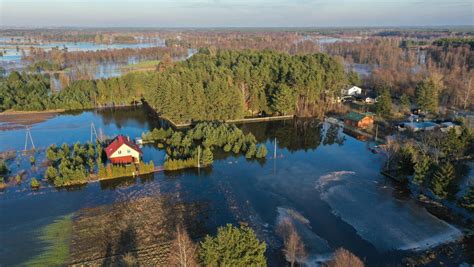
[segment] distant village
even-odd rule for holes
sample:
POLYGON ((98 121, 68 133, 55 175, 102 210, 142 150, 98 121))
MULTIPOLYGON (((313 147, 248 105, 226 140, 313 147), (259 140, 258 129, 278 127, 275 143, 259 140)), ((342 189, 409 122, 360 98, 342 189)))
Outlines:
MULTIPOLYGON (((427 111, 421 109, 415 105, 411 105, 410 109, 403 114, 403 117, 388 121, 390 126, 400 132, 409 132, 432 131, 439 130, 446 133, 450 128, 454 128, 459 132, 460 124, 456 119, 463 118, 468 126, 472 128, 474 125, 474 113, 464 113, 452 112, 448 116, 442 117, 436 117, 432 115, 427 111)), ((380 96, 375 96, 374 92, 363 89, 357 86, 350 86, 346 89, 341 89, 341 97, 337 98, 336 102, 342 103, 351 106, 351 110, 340 119, 345 127, 357 129, 370 130, 374 127, 376 114, 368 110, 374 110, 370 108, 378 102, 380 96), (366 109, 364 112, 356 109, 366 109)), ((400 99, 394 99, 395 102, 400 99)))

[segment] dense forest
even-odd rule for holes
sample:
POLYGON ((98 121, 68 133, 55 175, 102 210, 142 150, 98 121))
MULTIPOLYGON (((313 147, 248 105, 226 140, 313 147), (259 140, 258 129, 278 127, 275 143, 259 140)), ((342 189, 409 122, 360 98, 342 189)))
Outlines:
POLYGON ((294 56, 267 51, 261 52, 246 52, 218 51, 215 56, 209 51, 205 51, 196 55, 190 59, 164 71, 157 76, 157 86, 145 97, 150 104, 165 116, 174 120, 181 121, 219 119, 231 119, 260 114, 308 114, 313 115, 319 112, 326 100, 337 95, 341 87, 345 85, 345 75, 342 65, 327 55, 321 54, 294 56))
POLYGON ((158 72, 148 72, 130 73, 119 78, 96 80, 84 80, 72 82, 69 87, 59 92, 51 92, 47 78, 39 75, 14 72, 0 80, 0 109, 5 110, 85 109, 98 106, 125 105, 140 101, 143 97, 159 113, 170 119, 180 122, 187 122, 193 120, 220 120, 241 118, 247 116, 278 114, 286 114, 313 115, 320 114, 330 107, 330 100, 338 95, 342 87, 346 85, 346 76, 342 65, 332 58, 324 54, 298 55, 293 56, 269 51, 258 52, 246 51, 239 52, 204 50, 186 61, 174 64, 163 62, 158 72))

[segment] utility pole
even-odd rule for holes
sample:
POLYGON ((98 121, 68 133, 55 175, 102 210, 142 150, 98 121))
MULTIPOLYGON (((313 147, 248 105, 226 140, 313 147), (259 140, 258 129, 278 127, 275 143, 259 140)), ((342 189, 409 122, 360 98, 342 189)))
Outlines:
POLYGON ((90 142, 93 143, 93 135, 95 135, 96 139, 97 140, 101 141, 97 133, 95 126, 93 122, 91 122, 91 127, 90 138, 90 142))
POLYGON ((375 139, 375 143, 377 143, 378 133, 378 124, 376 124, 376 128, 375 139))
POLYGON ((274 159, 276 159, 277 155, 277 140, 275 137, 274 142, 274 159))
POLYGON ((273 171, 275 175, 276 173, 276 164, 277 148, 277 140, 275 137, 274 142, 274 164, 273 168, 274 166, 273 171))
POLYGON ((199 170, 200 167, 200 146, 198 146, 198 159, 197 164, 199 170))
POLYGON ((26 131, 25 142, 24 151, 28 150, 27 149, 28 143, 28 139, 29 137, 33 150, 35 150, 35 147, 31 133, 30 128, 29 126, 26 126, 26 131))

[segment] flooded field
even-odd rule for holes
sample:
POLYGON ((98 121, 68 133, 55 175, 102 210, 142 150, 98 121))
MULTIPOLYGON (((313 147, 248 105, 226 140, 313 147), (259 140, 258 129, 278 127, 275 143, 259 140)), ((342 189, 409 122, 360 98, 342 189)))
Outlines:
MULTIPOLYGON (((277 266, 283 263, 281 252, 282 241, 276 232, 276 227, 281 220, 289 219, 303 238, 308 254, 307 265, 315 265, 329 258, 334 250, 342 246, 353 252, 370 266, 389 265, 400 265, 403 258, 415 255, 439 245, 451 243, 456 251, 442 260, 450 266, 474 261, 468 254, 474 250, 471 243, 462 245, 463 228, 455 222, 443 220, 431 214, 422 206, 404 193, 399 185, 379 174, 382 156, 370 152, 366 143, 346 134, 337 126, 316 121, 296 120, 239 125, 246 132, 252 132, 259 142, 266 143, 270 153, 264 161, 248 160, 244 157, 222 152, 216 153, 213 168, 160 173, 148 176, 93 183, 79 187, 59 190, 49 186, 36 191, 30 190, 28 179, 20 185, 11 185, 0 194, 0 234, 2 241, 0 248, 0 264, 7 266, 41 261, 47 255, 49 247, 41 237, 42 229, 55 223, 68 228, 67 251, 64 259, 71 263, 88 263, 103 264, 115 261, 118 256, 129 253, 143 264, 159 264, 160 253, 167 253, 170 229, 176 222, 184 222, 194 240, 199 240, 207 234, 214 234, 219 226, 229 223, 246 223, 254 230, 259 238, 267 242, 267 255, 270 265, 277 266), (105 235, 115 242, 103 242, 105 235)), ((31 131, 36 147, 41 149, 36 155, 39 162, 44 156, 44 148, 51 144, 89 141, 91 122, 104 135, 112 136, 121 133, 133 138, 150 129, 159 126, 160 122, 150 120, 140 107, 132 109, 104 110, 57 114, 31 126, 31 131)), ((20 127, 0 131, 0 151, 22 150, 25 142, 25 130, 20 127)), ((145 161, 154 160, 156 165, 162 164, 165 153, 151 144, 143 147, 145 161)), ((12 171, 29 168, 28 157, 18 153, 20 160, 7 162, 12 171)))

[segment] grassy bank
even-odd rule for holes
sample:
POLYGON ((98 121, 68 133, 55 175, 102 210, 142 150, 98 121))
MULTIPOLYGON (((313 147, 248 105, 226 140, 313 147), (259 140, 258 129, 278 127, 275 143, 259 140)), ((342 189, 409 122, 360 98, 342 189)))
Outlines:
POLYGON ((45 110, 27 111, 23 111, 10 109, 2 112, 0 112, 0 116, 15 115, 22 115, 41 114, 56 113, 60 113, 65 111, 65 109, 55 109, 45 110))
POLYGON ((147 61, 142 61, 138 63, 134 64, 130 64, 125 66, 122 66, 121 69, 127 71, 137 71, 154 70, 160 62, 159 60, 149 60, 147 61))
POLYGON ((61 266, 69 261, 70 251, 70 243, 72 231, 72 215, 68 215, 59 218, 52 223, 39 230, 40 235, 39 239, 44 245, 44 250, 42 253, 26 262, 24 266, 61 266))

